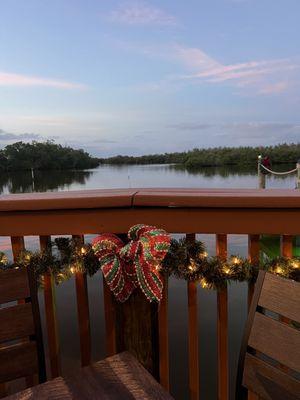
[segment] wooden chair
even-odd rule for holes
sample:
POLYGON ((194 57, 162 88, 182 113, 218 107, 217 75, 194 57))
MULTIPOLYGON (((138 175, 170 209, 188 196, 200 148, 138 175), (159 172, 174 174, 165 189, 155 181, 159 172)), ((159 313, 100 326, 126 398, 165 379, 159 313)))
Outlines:
POLYGON ((4 271, 0 271, 0 305, 3 305, 0 309, 0 384, 23 377, 29 377, 38 373, 40 383, 46 380, 45 362, 40 317, 37 293, 37 285, 32 272, 23 268, 4 271), (13 305, 4 303, 14 302, 13 305))
POLYGON ((300 283, 261 271, 258 277, 242 344, 237 377, 236 400, 242 400, 247 399, 248 389, 252 394, 248 398, 270 400, 293 400, 300 399, 300 331, 293 322, 300 322, 300 283))

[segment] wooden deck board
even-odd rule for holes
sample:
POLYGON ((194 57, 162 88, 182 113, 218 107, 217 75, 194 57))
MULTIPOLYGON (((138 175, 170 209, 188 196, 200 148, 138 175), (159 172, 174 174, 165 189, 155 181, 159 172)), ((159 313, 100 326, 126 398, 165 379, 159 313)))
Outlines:
POLYGON ((71 376, 64 378, 60 377, 53 380, 18 393, 14 395, 7 397, 6 400, 32 400, 36 399, 43 400, 58 400, 62 399, 71 400, 86 400, 90 399, 97 400, 132 400, 136 399, 141 400, 172 400, 172 398, 137 361, 130 353, 126 352, 111 357, 87 367, 82 368, 79 372, 71 376))

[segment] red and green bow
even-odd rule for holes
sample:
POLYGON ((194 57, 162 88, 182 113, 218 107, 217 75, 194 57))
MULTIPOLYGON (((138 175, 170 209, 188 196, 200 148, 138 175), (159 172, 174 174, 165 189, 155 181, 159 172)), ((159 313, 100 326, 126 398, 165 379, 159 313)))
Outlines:
POLYGON ((114 294, 118 301, 123 302, 127 300, 135 288, 139 287, 150 302, 155 301, 159 302, 162 297, 163 284, 159 276, 159 268, 170 247, 170 235, 163 230, 150 226, 139 224, 130 228, 128 235, 129 242, 125 245, 120 238, 113 234, 103 234, 95 238, 93 242, 93 249, 95 254, 99 260, 103 274, 110 289, 114 294))

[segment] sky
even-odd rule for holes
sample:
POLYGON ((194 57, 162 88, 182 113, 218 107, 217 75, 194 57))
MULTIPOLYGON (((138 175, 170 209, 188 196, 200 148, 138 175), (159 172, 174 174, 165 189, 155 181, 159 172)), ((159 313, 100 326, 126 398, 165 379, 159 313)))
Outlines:
POLYGON ((85 149, 93 155, 106 156, 121 154, 135 155, 181 151, 199 147, 254 145, 274 145, 281 142, 300 142, 300 0, 133 0, 50 0, 0 0, 0 148, 19 140, 27 141, 52 139, 59 143, 85 149))

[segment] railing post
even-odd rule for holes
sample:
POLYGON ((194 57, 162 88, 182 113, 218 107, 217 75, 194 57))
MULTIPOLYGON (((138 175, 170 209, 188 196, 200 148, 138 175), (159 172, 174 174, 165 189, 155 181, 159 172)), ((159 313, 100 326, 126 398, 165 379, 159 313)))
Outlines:
POLYGON ((296 179, 296 188, 299 189, 300 189, 300 161, 299 159, 296 165, 297 170, 296 179))
MULTIPOLYGON (((218 314, 217 319, 217 329, 218 351, 218 400, 228 400, 229 396, 229 386, 228 356, 228 293, 227 288, 225 288, 217 291, 217 310, 218 314)), ((216 252, 219 257, 225 260, 227 259, 227 236, 224 234, 216 234, 216 252)))
MULTIPOLYGON (((187 282, 188 306, 188 341, 189 363, 189 400, 199 400, 199 394, 200 390, 199 383, 199 364, 198 323, 198 307, 197 286, 197 282, 187 282)), ((187 234, 186 237, 188 241, 193 242, 195 241, 195 234, 187 234)))
MULTIPOLYGON (((77 271, 75 274, 76 296, 77 300, 77 305, 78 323, 80 344, 81 358, 81 363, 82 367, 89 365, 91 361, 91 337, 90 326, 89 303, 88 298, 87 277, 86 273, 84 273, 77 271)), ((73 235, 73 239, 77 240, 77 250, 80 251, 82 246, 84 242, 84 237, 81 235, 73 235)))
POLYGON ((159 354, 158 331, 158 305, 155 303, 150 303, 139 289, 136 289, 125 303, 115 302, 116 312, 116 346, 117 352, 130 351, 155 378, 159 380, 159 354))
MULTIPOLYGON (((115 330, 116 352, 130 351, 153 376, 158 380, 159 375, 159 305, 154 302, 150 303, 140 289, 136 289, 127 300, 123 304, 117 301, 113 301, 115 316, 115 330)), ((127 240, 127 235, 118 235, 125 241, 127 240)))
MULTIPOLYGON (((55 378, 61 374, 60 349, 59 346, 59 339, 57 322, 56 313, 55 290, 54 285, 54 281, 51 272, 46 272, 44 275, 44 296, 45 310, 46 324, 48 343, 51 377, 55 378)), ((40 236, 40 246, 41 250, 46 251, 51 251, 50 243, 52 239, 48 236, 40 236)))
POLYGON ((257 170, 258 174, 258 185, 260 189, 265 189, 266 183, 266 175, 262 173, 262 169, 261 167, 262 161, 262 157, 260 154, 258 157, 258 166, 257 170))

